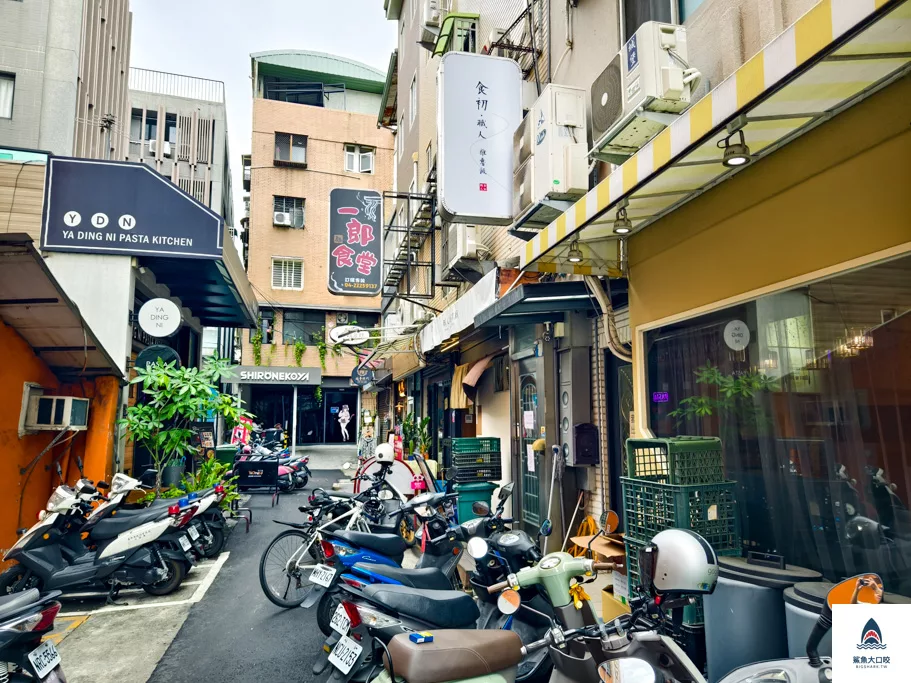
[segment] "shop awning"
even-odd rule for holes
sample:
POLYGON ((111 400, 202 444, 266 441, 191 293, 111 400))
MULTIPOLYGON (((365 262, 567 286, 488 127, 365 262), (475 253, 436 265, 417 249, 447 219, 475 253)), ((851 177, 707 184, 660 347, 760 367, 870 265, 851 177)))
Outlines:
POLYGON ((823 0, 708 94, 527 243, 521 258, 521 268, 532 271, 611 275, 615 273, 617 236, 613 231, 618 209, 624 208, 635 233, 742 170, 723 165, 722 141, 739 142, 740 131, 751 152, 751 165, 906 74, 911 66, 911 0, 823 0), (572 264, 566 256, 575 240, 585 259, 572 264))
POLYGON ((0 318, 17 332, 57 376, 64 380, 75 376, 122 375, 117 365, 100 344, 75 305, 66 295, 33 245, 31 237, 22 233, 0 234, 0 318))
POLYGON ((500 354, 496 353, 489 355, 474 363, 462 379, 462 385, 463 391, 470 400, 474 401, 477 393, 477 384, 483 374, 490 365, 495 357, 500 354))
POLYGON ((473 325, 477 311, 485 309, 496 301, 498 277, 498 271, 494 269, 488 273, 470 289, 438 315, 420 332, 420 347, 423 353, 428 353, 440 346, 447 340, 457 340, 458 335, 473 325))
POLYGON ((466 409, 470 404, 469 398, 466 394, 463 387, 464 380, 470 369, 470 364, 465 364, 461 365, 457 365, 454 369, 452 382, 450 392, 450 401, 449 405, 451 409, 466 409))
POLYGON ((571 281, 566 282, 532 283, 520 285, 475 316, 474 323, 476 327, 506 326, 547 322, 563 322, 565 312, 595 310, 596 305, 584 282, 571 281))

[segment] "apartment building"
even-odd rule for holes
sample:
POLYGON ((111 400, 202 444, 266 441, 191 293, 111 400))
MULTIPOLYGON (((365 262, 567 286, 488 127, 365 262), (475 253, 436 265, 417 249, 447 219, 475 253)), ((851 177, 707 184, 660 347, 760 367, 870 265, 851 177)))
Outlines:
MULTIPOLYGON (((547 508, 553 444, 567 467, 558 481, 567 517, 583 493, 583 509, 597 520, 608 507, 625 512, 621 478, 627 474, 626 442, 629 437, 711 436, 721 438, 725 477, 738 482, 729 495, 731 537, 715 542, 718 553, 739 555, 745 549, 781 552, 832 580, 874 566, 890 575, 894 591, 908 595, 907 583, 884 561, 859 557, 845 545, 835 480, 862 480, 866 491, 905 490, 909 469, 894 457, 899 432, 867 416, 907 411, 907 397, 887 394, 884 379, 861 368, 899 368, 891 350, 908 339, 900 314, 907 311, 909 255, 905 194, 898 187, 908 181, 906 108, 909 63, 894 47, 911 45, 910 2, 834 0, 579 0, 452 0, 383 0, 387 18, 398 23, 400 40, 392 57, 378 123, 396 130, 398 208, 385 236, 394 244, 410 239, 399 251, 387 247, 385 315, 420 330, 412 354, 391 354, 390 418, 400 420, 396 402, 430 417, 438 439, 432 455, 446 468, 445 436, 501 436, 503 479, 517 482, 515 517, 532 529, 543 519, 561 520, 557 507, 547 508), (584 149, 583 181, 574 174, 571 193, 524 196, 523 157, 516 159, 514 224, 507 227, 447 225, 436 210, 437 110, 436 76, 441 56, 456 49, 518 61, 523 77, 524 129, 540 122, 536 100, 549 84, 580 95, 583 115, 555 127, 584 149), (871 211, 863 246, 831 227, 856 211, 871 211), (757 381, 745 401, 715 402, 719 385, 757 381), (672 102, 662 113, 642 102, 641 130, 631 130, 641 93, 672 102), (676 82, 660 91, 654 85, 673 73, 676 82), (644 64, 661 77, 640 81, 644 64), (543 436, 548 449, 543 453, 530 448, 543 436), (829 471, 835 461, 849 473, 829 471), (397 225, 411 226, 403 239, 397 225)), ((632 519, 624 519, 631 556, 643 542, 632 519)), ((690 614, 685 623, 700 638, 701 621, 690 614)))
POLYGON ((260 325, 243 339, 243 365, 292 371, 268 376, 308 376, 298 387, 279 379, 242 384, 242 394, 252 412, 265 424, 281 423, 290 430, 296 423, 298 443, 328 443, 356 441, 359 410, 373 407, 372 395, 362 394, 350 379, 359 359, 353 352, 339 349, 328 340, 328 331, 341 324, 375 327, 379 322, 380 298, 333 294, 328 289, 330 190, 341 188, 386 191, 393 187, 393 134, 375 126, 384 82, 383 72, 341 56, 297 50, 278 50, 251 55, 253 87, 253 125, 251 154, 244 158, 244 191, 249 193, 247 272, 260 306, 260 325), (339 416, 353 416, 346 431, 339 422, 339 416))

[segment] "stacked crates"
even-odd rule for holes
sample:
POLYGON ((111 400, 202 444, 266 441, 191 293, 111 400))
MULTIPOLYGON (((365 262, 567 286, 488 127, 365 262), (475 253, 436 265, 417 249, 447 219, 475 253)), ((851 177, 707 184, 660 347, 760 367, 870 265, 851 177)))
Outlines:
POLYGON ((495 437, 472 437, 470 438, 455 438, 449 439, 447 444, 454 474, 455 481, 459 483, 494 481, 501 479, 502 473, 500 443, 500 439, 495 437))
MULTIPOLYGON (((638 551, 659 532, 671 528, 691 529, 704 537, 718 555, 741 555, 741 542, 738 512, 735 495, 736 482, 725 482, 721 439, 705 437, 676 437, 664 439, 628 439, 627 444, 628 477, 622 477, 627 565, 630 587, 639 583, 638 551)), ((694 626, 704 623, 702 602, 699 598, 696 603, 684 609, 684 624, 694 626)))

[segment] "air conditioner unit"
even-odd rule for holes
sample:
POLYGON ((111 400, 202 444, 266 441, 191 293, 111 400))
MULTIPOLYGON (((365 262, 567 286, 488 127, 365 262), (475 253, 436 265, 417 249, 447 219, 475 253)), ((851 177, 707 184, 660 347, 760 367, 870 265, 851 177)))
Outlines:
POLYGON ((273 212, 273 225, 277 226, 281 226, 290 227, 292 224, 292 218, 290 213, 284 212, 273 212))
POLYGON ((588 191, 588 171, 586 134, 585 89, 550 84, 546 87, 514 134, 514 152, 519 166, 514 175, 514 206, 517 226, 542 227, 553 220, 568 208, 568 203, 576 201, 588 191))
POLYGON ((148 141, 149 155, 157 155, 158 148, 157 139, 152 139, 148 141))
POLYGON ((163 141, 162 146, 162 152, 164 157, 169 158, 171 157, 172 153, 171 149, 171 145, 169 141, 163 141))
POLYGON ((496 56, 506 56, 505 54, 506 50, 502 47, 493 48, 494 44, 500 41, 506 33, 506 30, 501 28, 495 28, 489 33, 486 46, 489 54, 496 56))
POLYGON ((681 26, 651 21, 643 24, 595 80, 590 88, 593 148, 589 153, 591 157, 617 164, 622 163, 676 119, 691 104, 691 90, 699 77, 698 72, 687 65, 687 50, 686 29, 681 26))
POLYGON ((450 0, 424 0, 423 14, 424 20, 424 26, 430 27, 439 28, 445 15, 448 11, 450 0))
POLYGON ((336 317, 336 321, 338 325, 344 325, 348 324, 348 312, 337 312, 336 317))
POLYGON ((89 404, 89 399, 76 397, 62 396, 42 395, 30 397, 25 426, 26 430, 32 431, 55 430, 59 431, 64 430, 82 431, 87 429, 89 404))
POLYGON ((448 227, 448 233, 446 254, 444 255, 447 271, 458 265, 459 261, 466 259, 477 260, 476 235, 476 229, 474 225, 458 224, 450 224, 448 227))

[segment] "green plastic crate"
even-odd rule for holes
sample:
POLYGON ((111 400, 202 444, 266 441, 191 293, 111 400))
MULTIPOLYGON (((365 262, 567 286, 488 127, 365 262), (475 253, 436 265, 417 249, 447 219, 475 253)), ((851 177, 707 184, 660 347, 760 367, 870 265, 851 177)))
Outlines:
POLYGON ((720 439, 712 437, 681 436, 672 438, 652 439, 628 439, 626 443, 627 455, 627 476, 667 484, 684 485, 717 483, 725 481, 723 462, 722 444, 720 439))
POLYGON ((497 437, 461 437, 459 438, 450 438, 452 455, 463 454, 500 452, 500 439, 497 437))
POLYGON ((659 483, 624 477, 621 478, 624 506, 624 522, 627 537, 638 542, 649 542, 658 532, 671 528, 690 529, 700 534, 715 549, 741 548, 739 516, 735 493, 736 482, 682 486, 659 483))
MULTIPOLYGON (((639 551, 646 543, 635 541, 625 538, 626 561, 630 596, 634 595, 634 586, 638 585, 640 580, 639 567, 639 551)), ((695 604, 684 607, 683 618, 683 624, 692 626, 704 624, 704 610, 702 598, 697 596, 695 604)), ((740 547, 734 548, 721 549, 715 548, 716 556, 741 556, 740 547)))

